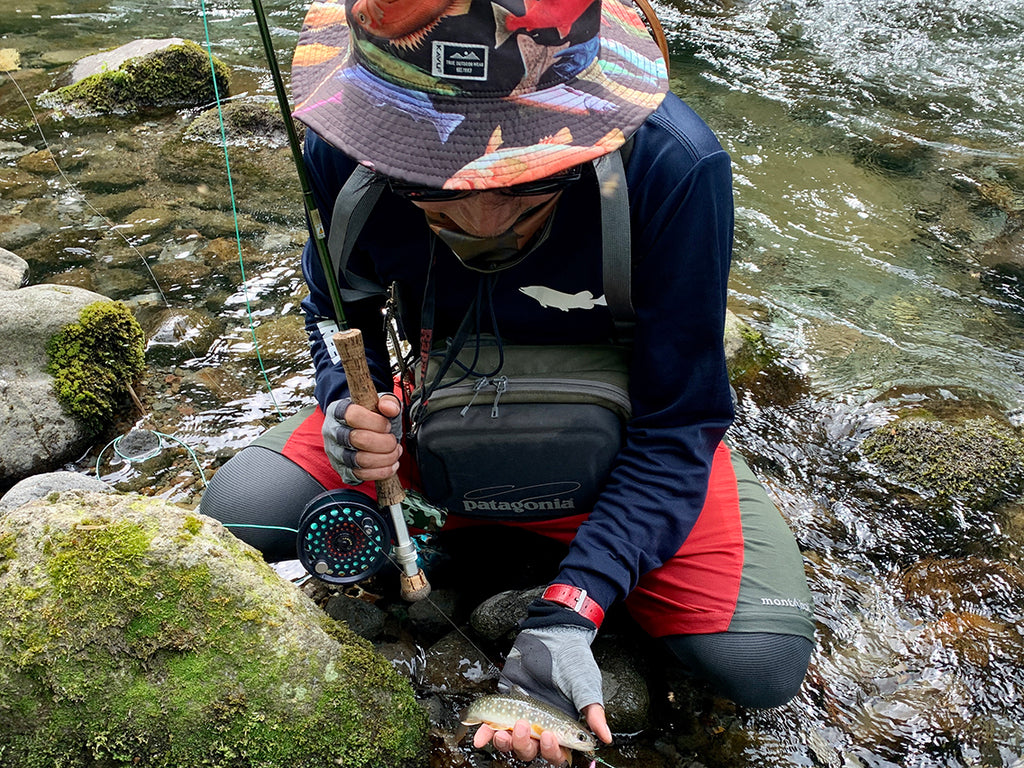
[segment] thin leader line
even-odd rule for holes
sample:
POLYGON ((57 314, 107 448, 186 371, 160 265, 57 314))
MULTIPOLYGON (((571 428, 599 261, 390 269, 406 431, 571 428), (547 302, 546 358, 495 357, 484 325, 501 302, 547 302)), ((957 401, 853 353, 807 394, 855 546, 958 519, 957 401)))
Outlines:
POLYGON ((256 333, 251 304, 248 291, 244 265, 237 207, 230 162, 225 125, 213 53, 205 0, 200 0, 200 5, 206 44, 218 116, 221 139, 225 162, 229 193, 232 209, 236 245, 241 273, 242 287, 251 334, 260 370, 269 394, 279 419, 285 418, 278 404, 262 358, 256 333))

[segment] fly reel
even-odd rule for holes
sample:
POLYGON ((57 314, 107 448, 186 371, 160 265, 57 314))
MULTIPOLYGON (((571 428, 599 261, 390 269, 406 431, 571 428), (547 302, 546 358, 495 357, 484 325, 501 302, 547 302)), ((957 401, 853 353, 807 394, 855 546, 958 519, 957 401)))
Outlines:
POLYGON ((298 522, 297 549, 298 559, 309 573, 326 582, 334 584, 347 584, 364 580, 378 571, 389 558, 393 532, 390 524, 380 513, 370 497, 360 492, 346 489, 327 491, 310 500, 298 522))

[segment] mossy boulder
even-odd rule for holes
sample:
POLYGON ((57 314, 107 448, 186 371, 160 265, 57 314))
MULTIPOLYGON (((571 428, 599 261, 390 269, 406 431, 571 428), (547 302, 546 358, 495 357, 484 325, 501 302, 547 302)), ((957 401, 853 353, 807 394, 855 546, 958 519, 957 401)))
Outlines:
POLYGON ((985 509, 1024 492, 1024 436, 1020 430, 989 416, 956 420, 942 420, 925 416, 906 416, 875 430, 862 444, 863 455, 884 470, 891 480, 931 495, 941 501, 957 501, 985 509))
POLYGON ((728 310, 725 317, 724 345, 729 378, 732 385, 739 393, 751 396, 760 402, 769 402, 779 406, 790 404, 802 394, 806 386, 804 381, 783 364, 777 351, 769 343, 762 334, 732 311, 728 310))
POLYGON ((50 106, 61 106, 92 113, 132 113, 149 108, 199 106, 213 101, 218 93, 222 99, 229 93, 230 70, 214 56, 212 71, 210 57, 204 48, 190 40, 169 39, 165 41, 138 41, 90 58, 96 61, 87 68, 76 67, 75 81, 47 94, 43 101, 50 106))
POLYGON ((267 566, 260 555, 211 519, 151 498, 72 491, 27 504, 0 518, 0 691, 0 766, 26 768, 65 766, 164 768, 183 766, 303 768, 411 765, 423 755, 426 721, 408 683, 366 642, 327 617, 309 598, 267 566))
POLYGON ((47 371, 53 376, 56 395, 61 404, 90 430, 99 431, 110 421, 128 393, 130 387, 144 369, 145 335, 129 308, 122 302, 100 301, 83 308, 77 322, 66 325, 51 338, 46 348, 50 361, 47 371))

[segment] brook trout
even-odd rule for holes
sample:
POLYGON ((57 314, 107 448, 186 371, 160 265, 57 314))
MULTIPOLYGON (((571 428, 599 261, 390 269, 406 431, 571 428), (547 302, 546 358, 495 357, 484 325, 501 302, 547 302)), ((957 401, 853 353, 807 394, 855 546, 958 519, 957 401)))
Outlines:
POLYGON ((494 694, 480 697, 470 705, 462 721, 465 726, 484 724, 496 730, 511 730, 518 720, 527 720, 530 724, 533 735, 538 738, 543 731, 549 731, 556 735, 559 744, 571 750, 593 752, 597 746, 596 738, 579 722, 557 709, 534 699, 504 694, 494 694))

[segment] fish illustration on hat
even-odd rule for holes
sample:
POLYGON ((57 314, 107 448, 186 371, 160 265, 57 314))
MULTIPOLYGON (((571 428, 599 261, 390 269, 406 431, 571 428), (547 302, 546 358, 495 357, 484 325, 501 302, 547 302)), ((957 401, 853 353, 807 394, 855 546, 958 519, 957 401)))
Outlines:
POLYGON ((530 31, 546 29, 556 29, 562 38, 567 37, 572 27, 588 8, 599 0, 525 0, 525 13, 520 17, 497 3, 492 2, 496 25, 496 46, 500 47, 509 37, 519 31, 530 31))
POLYGON ((387 40, 393 45, 409 49, 417 48, 444 17, 463 15, 469 12, 471 0, 357 0, 352 8, 351 15, 353 21, 370 34, 387 40))

